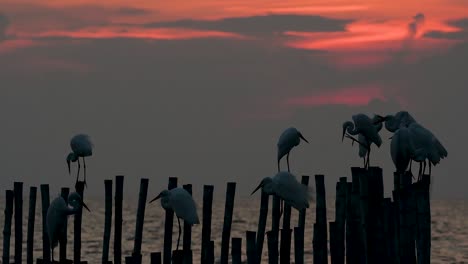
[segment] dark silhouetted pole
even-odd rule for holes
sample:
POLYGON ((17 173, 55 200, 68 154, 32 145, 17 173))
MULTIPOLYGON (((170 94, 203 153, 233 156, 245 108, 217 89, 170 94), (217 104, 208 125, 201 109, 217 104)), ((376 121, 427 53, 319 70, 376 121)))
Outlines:
POLYGON ((150 255, 150 264, 161 264, 161 252, 152 252, 150 255))
MULTIPOLYGON (((283 264, 288 264, 290 263, 291 241, 292 230, 290 228, 286 229, 282 228, 284 229, 281 229, 280 251, 280 263, 283 264)), ((289 207, 289 214, 291 211, 291 207, 289 207)))
POLYGON ((304 262, 304 231, 303 227, 295 227, 294 230, 294 246, 295 264, 303 264, 304 262))
POLYGON ((212 240, 210 240, 209 244, 208 242, 207 255, 207 264, 214 264, 215 257, 214 254, 214 249, 215 251, 214 245, 214 241, 212 240))
POLYGON ((367 241, 368 245, 367 249, 367 263, 373 263, 382 262, 382 259, 385 254, 385 248, 383 224, 383 200, 383 195, 384 191, 383 182, 383 176, 382 169, 378 167, 370 167, 368 170, 368 204, 367 241))
POLYGON ((214 186, 210 185, 205 185, 203 193, 203 213, 202 234, 201 257, 201 264, 208 263, 208 247, 211 240, 211 226, 212 206, 214 186))
MULTIPOLYGON (((171 262, 172 250, 172 238, 173 224, 174 212, 171 210, 165 210, 165 225, 164 242, 164 246, 163 263, 166 264, 170 264, 171 262)), ((177 178, 175 177, 169 177, 168 190, 169 190, 173 189, 177 187, 177 178)))
POLYGON ((109 254, 110 238, 111 234, 112 218, 112 196, 113 188, 112 190, 113 184, 112 180, 104 180, 105 190, 105 220, 104 227, 103 244, 102 263, 104 264, 108 264, 109 260, 109 254))
POLYGON ((141 247, 142 241, 145 210, 147 198, 148 185, 149 181, 147 178, 142 178, 140 182, 140 187, 138 205, 136 223, 135 234, 134 247, 132 255, 134 264, 141 264, 141 247))
POLYGON ((29 204, 28 224, 27 235, 27 264, 31 264, 34 263, 34 258, 33 254, 34 248, 34 229, 35 219, 36 205, 37 187, 30 187, 29 204))
POLYGON ((335 215, 335 237, 336 241, 335 246, 336 253, 334 263, 343 264, 345 263, 345 233, 346 211, 346 206, 347 198, 346 200, 347 188, 347 177, 341 177, 339 182, 336 185, 335 215))
POLYGON ((261 198, 260 211, 258 225, 256 243, 256 252, 258 256, 258 258, 257 263, 261 263, 262 254, 264 241, 268 211, 269 199, 269 195, 262 190, 261 193, 261 198))
POLYGON ((5 193, 6 199, 5 212, 4 210, 5 217, 4 221, 3 238, 3 254, 2 258, 4 264, 9 264, 10 262, 10 246, 11 228, 13 212, 14 194, 15 193, 11 190, 6 190, 5 193))
MULTIPOLYGON (((192 257, 193 259, 191 248, 191 237, 192 227, 189 223, 185 222, 184 221, 183 242, 184 262, 185 263, 191 263, 192 257)), ((183 187, 191 196, 192 194, 192 185, 190 184, 185 184, 187 185, 183 185, 183 187)))
POLYGON ((430 201, 430 175, 423 175, 421 182, 418 183, 416 196, 417 206, 417 231, 418 231, 417 242, 418 256, 417 254, 418 264, 426 264, 430 263, 431 247, 431 224, 430 201))
POLYGON ((221 253, 221 259, 220 264, 227 264, 229 259, 229 248, 230 236, 231 232, 232 218, 234 206, 235 197, 236 183, 234 182, 228 182, 227 185, 225 208, 224 220, 222 236, 221 253))
POLYGON ((122 226, 123 220, 122 216, 123 194, 124 176, 118 175, 120 176, 116 176, 115 199, 115 206, 114 229, 114 264, 121 264, 122 258, 122 226))
POLYGON ((48 236, 47 231, 46 220, 48 208, 50 204, 49 189, 49 185, 47 184, 41 184, 40 188, 41 188, 42 211, 42 228, 43 248, 42 246, 43 252, 43 259, 44 263, 49 263, 51 259, 50 256, 51 251, 50 250, 50 245, 48 236))
POLYGON ((330 250, 331 264, 335 264, 339 263, 339 260, 337 246, 337 227, 336 222, 329 222, 330 242, 330 250))
MULTIPOLYGON (((74 263, 80 263, 81 261, 81 235, 82 229, 81 231, 82 221, 82 207, 74 216, 74 263)), ((78 183, 77 181, 75 188, 76 188, 76 192, 80 195, 82 200, 84 201, 84 182, 79 181, 78 183)))
POLYGON ((396 231, 394 227, 392 203, 391 198, 385 198, 383 204, 383 241, 381 242, 385 248, 385 260, 383 263, 393 264, 397 262, 395 258, 396 256, 395 246, 396 244, 394 240, 395 238, 394 234, 396 231))
POLYGON ((256 232, 252 231, 246 231, 246 250, 247 260, 247 264, 255 264, 260 263, 258 256, 258 254, 256 251, 258 247, 257 248, 256 241, 256 232))
POLYGON ((22 252, 23 232, 22 234, 23 228, 22 224, 23 222, 23 182, 14 182, 14 208, 15 214, 14 212, 15 226, 15 255, 14 257, 15 263, 22 263, 22 252))
MULTIPOLYGON (((64 230, 64 234, 63 236, 59 238, 60 243, 59 248, 59 258, 60 262, 65 263, 67 254, 67 222, 69 221, 66 221, 63 230, 64 230)), ((64 188, 61 189, 61 196, 65 201, 66 204, 68 204, 69 188, 64 187, 64 188)))
POLYGON ((268 233, 267 231, 268 249, 268 255, 269 259, 268 263, 271 264, 278 264, 278 232, 276 231, 269 231, 268 233))
POLYGON ((316 222, 314 225, 313 248, 314 252, 314 263, 319 264, 328 263, 327 237, 327 228, 326 205, 326 197, 324 179, 324 175, 315 175, 316 189, 316 222))
POLYGON ((232 264, 242 264, 241 258, 242 254, 242 238, 235 238, 233 237, 231 242, 232 244, 231 257, 232 255, 232 264))

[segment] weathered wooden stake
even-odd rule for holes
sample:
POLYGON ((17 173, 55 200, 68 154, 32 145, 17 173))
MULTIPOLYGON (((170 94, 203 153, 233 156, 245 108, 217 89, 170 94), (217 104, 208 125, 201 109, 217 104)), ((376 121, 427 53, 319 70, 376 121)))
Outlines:
MULTIPOLYGON (((81 249, 82 219, 82 207, 74 216, 74 245, 73 243, 74 249, 74 263, 81 263, 81 249)), ((82 201, 84 201, 84 182, 78 181, 76 184, 75 188, 77 193, 81 196, 82 201)))
POLYGON ((14 257, 15 263, 22 263, 22 252, 23 232, 22 234, 23 228, 23 224, 22 226, 23 220, 23 182, 14 182, 14 203, 15 235, 15 255, 14 257))
MULTIPOLYGON (((189 223, 185 222, 184 221, 183 234, 183 243, 184 259, 184 263, 188 263, 189 259, 188 258, 192 259, 191 244, 191 237, 192 227, 189 223)), ((183 185, 183 187, 191 196, 192 194, 192 185, 190 184, 185 184, 187 185, 183 185)))
POLYGON ((183 250, 175 250, 173 251, 172 260, 172 264, 182 264, 183 262, 184 253, 183 250))
POLYGON ((269 199, 269 195, 262 190, 261 192, 261 196, 260 211, 258 225, 256 243, 256 252, 258 256, 257 263, 261 263, 262 254, 264 241, 266 226, 268 211, 269 199))
POLYGON ((417 230, 417 249, 418 255, 417 254, 418 264, 426 264, 430 263, 431 247, 431 224, 430 201, 430 175, 423 175, 422 180, 417 187, 417 225, 418 229, 417 230))
POLYGON ((138 204, 137 213, 135 233, 134 247, 132 255, 134 264, 141 264, 141 247, 142 241, 145 210, 147 198, 148 185, 149 181, 147 178, 142 178, 140 181, 140 187, 138 204))
POLYGON ((34 263, 34 258, 33 254, 34 248, 34 229, 35 219, 36 205, 37 187, 32 186, 31 188, 30 186, 29 205, 28 223, 27 236, 27 264, 31 264, 34 263))
POLYGON ((396 254, 395 247, 396 244, 394 240, 395 238, 394 234, 396 231, 394 227, 393 212, 391 198, 385 198, 383 205, 383 231, 384 237, 382 242, 385 247, 385 258, 383 263, 394 264, 396 260, 395 259, 396 254))
POLYGON ((339 182, 336 185, 335 215, 335 229, 336 227, 335 237, 336 241, 335 246, 336 246, 335 251, 336 255, 335 256, 334 263, 343 264, 345 263, 345 233, 346 211, 346 206, 347 198, 346 200, 347 190, 347 177, 341 177, 339 182))
POLYGON ((208 249, 211 239, 211 224, 212 206, 214 186, 210 185, 204 185, 203 198, 203 213, 202 234, 201 257, 201 264, 208 263, 208 253, 209 253, 208 249))
POLYGON ((234 206, 235 197, 236 183, 234 182, 228 182, 227 185, 225 208, 224 220, 222 236, 221 253, 221 259, 220 264, 227 264, 229 257, 229 248, 230 236, 231 232, 232 218, 234 206))
MULTIPOLYGON (((289 229, 281 229, 281 233, 280 250, 280 263, 283 264, 289 264, 290 262, 291 247, 291 243, 292 229, 288 228, 289 229)), ((289 206, 289 212, 291 212, 291 208, 289 206)))
POLYGON ((414 238, 412 231, 410 210, 411 206, 411 201, 410 201, 412 194, 411 181, 412 177, 411 173, 407 173, 400 175, 400 188, 398 196, 399 198, 399 220, 400 246, 399 250, 400 256, 400 263, 416 263, 416 258, 414 250, 415 247, 414 238))
POLYGON ((232 256, 232 264, 241 264, 242 262, 241 258, 242 254, 242 238, 235 238, 233 237, 231 242, 232 244, 231 254, 232 256))
POLYGON ((6 190, 5 193, 6 199, 5 212, 4 210, 5 217, 4 221, 3 238, 3 254, 2 259, 4 264, 9 264, 10 262, 10 246, 11 228, 13 212, 14 194, 15 193, 11 190, 6 190))
POLYGON ((47 184, 41 184, 40 188, 41 188, 42 210, 42 230, 43 248, 42 246, 43 252, 43 256, 42 261, 43 259, 44 263, 48 263, 51 261, 50 254, 51 253, 49 240, 47 232, 46 219, 48 208, 50 203, 49 190, 49 185, 47 184))
POLYGON ((152 252, 150 255, 150 264, 161 264, 161 252, 152 252))
MULTIPOLYGON (((67 252, 67 230, 68 222, 67 220, 63 229, 65 235, 59 238, 60 245, 59 246, 59 258, 60 262, 65 263, 67 259, 67 252)), ((68 204, 69 188, 65 187, 61 189, 61 197, 65 200, 66 204, 68 204)))
POLYGON ((339 263, 339 259, 338 254, 339 256, 337 245, 338 240, 337 233, 337 227, 336 222, 329 222, 330 242, 330 250, 331 264, 335 264, 339 263))
POLYGON ((269 260, 268 263, 271 264, 278 264, 278 259, 279 255, 278 250, 278 234, 280 234, 276 231, 269 231, 267 232, 268 248, 268 256, 269 260))
POLYGON ((294 230, 294 244, 295 260, 295 264, 303 264, 304 262, 304 232, 303 227, 295 227, 294 230))
POLYGON ((114 264, 121 264, 122 258, 122 226, 123 220, 122 216, 123 194, 124 176, 118 175, 120 176, 116 176, 115 199, 115 205, 114 228, 114 264))
POLYGON ((316 189, 316 222, 314 225, 313 248, 314 252, 314 263, 319 264, 328 263, 327 237, 327 228, 326 205, 326 199, 324 179, 324 175, 315 175, 316 189))
POLYGON ((367 237, 368 247, 367 263, 371 263, 382 262, 382 256, 385 256, 385 248, 383 226, 383 197, 384 193, 382 169, 378 167, 370 167, 368 170, 368 208, 367 237))
MULTIPOLYGON (((173 226, 174 212, 171 210, 166 210, 165 213, 165 222, 164 243, 164 248, 163 263, 166 264, 170 264, 171 262, 172 250, 172 238, 173 226)), ((177 178, 175 177, 169 177, 168 190, 170 190, 177 187, 177 178)))
POLYGON ((105 219, 104 228, 103 243, 102 264, 108 264, 109 260, 109 249, 111 232, 112 220, 112 186, 113 188, 112 180, 104 180, 105 190, 105 219))
POLYGON ((215 258, 214 252, 215 248, 214 245, 214 241, 212 240, 210 240, 209 244, 208 242, 207 257, 207 264, 214 264, 215 258))
POLYGON ((260 263, 259 259, 261 259, 256 251, 258 247, 258 243, 256 246, 256 232, 252 231, 246 231, 246 245, 247 263, 250 264, 258 264, 260 263))

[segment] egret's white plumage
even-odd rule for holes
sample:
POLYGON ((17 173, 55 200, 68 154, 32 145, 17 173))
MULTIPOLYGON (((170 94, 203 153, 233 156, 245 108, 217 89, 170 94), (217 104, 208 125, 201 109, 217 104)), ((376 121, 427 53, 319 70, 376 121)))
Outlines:
POLYGON ((397 131, 400 127, 408 127, 411 123, 415 123, 417 121, 406 111, 400 111, 393 115, 388 115, 384 117, 380 116, 377 116, 377 120, 374 121, 375 123, 385 121, 385 127, 388 131, 393 133, 397 131))
MULTIPOLYGON (((359 139, 355 139, 349 135, 348 137, 358 142, 360 146, 359 155, 363 158, 367 153, 367 162, 365 162, 365 167, 369 165, 370 154, 371 144, 373 143, 379 147, 381 146, 382 140, 379 134, 381 127, 378 122, 376 122, 366 115, 364 114, 357 114, 352 116, 353 122, 349 121, 344 122, 342 127, 343 127, 342 139, 344 139, 346 133, 353 136, 357 134, 359 139)), ((375 116, 374 119, 378 119, 375 116)))
POLYGON ((411 160, 414 152, 414 148, 413 143, 409 129, 405 127, 402 127, 396 131, 392 138, 390 147, 392 160, 396 168, 396 172, 403 173, 406 171, 411 160))
POLYGON ((47 232, 49 239, 51 249, 52 253, 52 261, 53 259, 53 250, 58 244, 60 237, 66 236, 64 228, 65 228, 68 216, 71 215, 76 214, 83 206, 89 211, 88 207, 84 203, 78 193, 74 192, 69 195, 68 200, 70 207, 67 204, 63 197, 59 196, 54 199, 51 203, 48 209, 46 217, 46 222, 47 232))
POLYGON ((70 142, 70 147, 71 145, 72 152, 68 154, 67 159, 68 169, 71 174, 70 166, 70 162, 74 162, 78 161, 78 168, 76 182, 78 182, 80 169, 81 167, 79 159, 81 156, 83 160, 84 172, 84 181, 86 185, 86 166, 85 157, 92 156, 94 144, 91 141, 89 136, 85 134, 78 134, 73 137, 70 142))
POLYGON ((162 191, 159 195, 150 201, 150 203, 158 199, 161 199, 161 206, 165 209, 174 211, 178 219, 179 229, 179 236, 177 244, 177 250, 179 245, 181 232, 180 223, 180 219, 182 219, 186 222, 191 225, 200 224, 199 218, 197 212, 196 205, 192 197, 189 192, 182 188, 174 188, 174 189, 162 191))
POLYGON ((299 145, 301 139, 308 143, 308 142, 303 136, 296 128, 292 127, 291 127, 281 133, 283 134, 281 134, 277 144, 278 151, 277 151, 278 173, 280 170, 280 162, 281 158, 287 155, 287 161, 288 171, 290 171, 289 164, 289 154, 292 149, 293 148, 298 145, 299 145))
MULTIPOLYGON (((372 143, 367 139, 367 137, 360 133, 358 136, 358 141, 362 143, 363 144, 359 144, 359 153, 358 151, 359 157, 360 157, 364 159, 364 166, 365 168, 367 164, 366 160, 366 157, 368 153, 368 149, 369 149, 372 143)), ((377 133, 380 132, 383 126, 383 123, 379 122, 376 122, 379 118, 375 115, 372 120, 374 122, 375 122, 374 126, 376 127, 377 131, 377 133)))
POLYGON ((287 204, 297 209, 297 210, 301 210, 309 207, 309 202, 312 198, 312 192, 310 188, 298 182, 295 176, 289 172, 281 171, 272 177, 268 177, 264 178, 258 186, 252 193, 253 195, 256 191, 261 188, 266 193, 270 195, 275 195, 282 199, 287 204))

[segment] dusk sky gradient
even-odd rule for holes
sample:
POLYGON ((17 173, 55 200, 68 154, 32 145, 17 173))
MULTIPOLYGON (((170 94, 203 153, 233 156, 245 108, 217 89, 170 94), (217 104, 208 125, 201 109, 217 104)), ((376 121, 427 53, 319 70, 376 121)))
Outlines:
MULTIPOLYGON (((350 166, 362 166, 356 145, 341 141, 341 125, 355 113, 386 114, 406 109, 423 125, 431 130, 447 148, 449 155, 433 171, 435 179, 432 197, 468 199, 466 169, 468 142, 465 138, 468 90, 468 4, 467 0, 389 1, 376 0, 254 1, 177 0, 165 1, 141 0, 132 1, 114 0, 98 2, 89 0, 0 0, 0 118, 1 126, 0 191, 13 187, 13 181, 24 181, 27 186, 50 182, 53 194, 62 186, 73 186, 75 178, 68 175, 65 159, 70 150, 69 141, 75 133, 88 133, 95 143, 95 154, 87 161, 89 194, 103 196, 103 180, 121 174, 126 175, 126 194, 136 196, 140 177, 150 178, 150 196, 165 187, 169 176, 179 177, 180 183, 193 183, 195 194, 201 195, 203 184, 213 184, 221 195, 228 181, 237 181, 239 195, 247 195, 263 177, 276 173, 276 143, 281 132, 290 125, 298 128, 310 143, 298 146, 291 154, 292 172, 297 175, 325 174, 328 194, 333 194, 338 177, 350 176, 350 166)), ((386 192, 390 193, 394 168, 389 153, 390 133, 381 132, 384 142, 381 148, 372 150, 371 165, 383 166, 386 192)))

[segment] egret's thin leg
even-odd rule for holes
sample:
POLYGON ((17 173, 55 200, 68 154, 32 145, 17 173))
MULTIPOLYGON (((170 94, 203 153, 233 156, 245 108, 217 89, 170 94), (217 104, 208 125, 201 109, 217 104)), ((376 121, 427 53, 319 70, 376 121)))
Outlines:
POLYGON ((367 158, 367 168, 371 167, 370 166, 370 152, 371 150, 369 145, 368 149, 367 158))
POLYGON ((278 160, 278 172, 280 172, 280 160, 278 160))
POLYGON ((287 162, 288 172, 290 172, 289 161, 289 152, 287 155, 287 162))
POLYGON ((52 247, 51 251, 52 255, 51 253, 52 260, 52 264, 54 261, 54 251, 52 247))
POLYGON ((366 168, 367 164, 366 166, 366 159, 364 156, 363 161, 364 166, 362 167, 366 168))
POLYGON ((76 182, 77 184, 79 177, 79 175, 81 167, 79 157, 77 161, 78 161, 78 168, 76 182))
POLYGON ((423 173, 424 174, 420 175, 420 178, 417 180, 421 180, 422 176, 423 175, 425 174, 426 166, 426 160, 424 160, 424 166, 423 173))
POLYGON ((412 159, 410 159, 409 171, 412 172, 412 159))
POLYGON ((429 164, 429 176, 431 176, 432 163, 430 161, 429 164))
POLYGON ((420 174, 421 176, 422 172, 422 162, 419 162, 420 167, 419 165, 419 171, 418 178, 420 174))
POLYGON ((284 200, 280 199, 280 213, 279 215, 280 219, 283 213, 283 208, 284 210, 283 205, 283 201, 284 200))
POLYGON ((83 157, 83 161, 84 165, 83 168, 84 166, 84 182, 85 186, 87 186, 86 181, 86 168, 85 157, 83 157))
POLYGON ((179 228, 179 233, 178 237, 177 246, 176 250, 178 250, 180 239, 181 235, 181 231, 180 218, 178 217, 177 216, 179 228))

